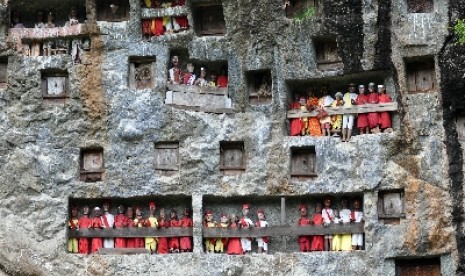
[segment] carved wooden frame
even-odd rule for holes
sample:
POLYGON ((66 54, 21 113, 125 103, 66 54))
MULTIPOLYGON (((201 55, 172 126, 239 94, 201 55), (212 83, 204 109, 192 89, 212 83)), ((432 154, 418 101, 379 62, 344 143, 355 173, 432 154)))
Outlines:
POLYGON ((55 70, 44 70, 46 71, 42 71, 41 78, 42 96, 46 99, 59 99, 68 98, 69 96, 70 87, 69 80, 69 75, 67 71, 55 70), (48 87, 48 83, 49 85, 50 78, 64 78, 64 92, 59 94, 49 94, 48 87))
POLYGON ((315 146, 305 146, 303 147, 291 147, 290 172, 291 177, 317 177, 317 161, 316 150, 315 146), (296 159, 301 159, 304 158, 308 162, 312 163, 313 170, 309 169, 306 171, 302 170, 298 170, 294 166, 294 162, 296 162, 296 159))

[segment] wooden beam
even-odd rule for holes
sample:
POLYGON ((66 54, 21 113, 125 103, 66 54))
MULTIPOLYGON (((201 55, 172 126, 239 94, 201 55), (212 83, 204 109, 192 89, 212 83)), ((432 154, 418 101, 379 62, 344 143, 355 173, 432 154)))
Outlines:
POLYGON ((336 234, 343 234, 364 233, 364 223, 352 223, 347 225, 339 224, 332 224, 329 226, 309 226, 305 227, 295 226, 274 226, 262 228, 240 229, 205 228, 203 230, 203 238, 224 237, 261 237, 266 236, 270 237, 285 236, 319 235, 336 234))
POLYGON ((193 236, 193 232, 192 228, 175 228, 159 229, 153 228, 147 227, 149 228, 114 228, 96 229, 92 229, 68 230, 68 238, 82 238, 100 237, 104 238, 121 237, 127 238, 136 237, 172 237, 193 236))
POLYGON ((191 111, 202 112, 209 113, 224 114, 222 113, 228 114, 233 113, 233 109, 231 108, 216 108, 206 107, 194 106, 190 106, 174 104, 168 104, 166 105, 171 106, 178 109, 190 110, 191 111))
POLYGON ((167 84, 167 87, 168 91, 182 92, 187 93, 189 92, 194 93, 208 94, 227 95, 228 93, 228 88, 226 87, 201 86, 195 85, 191 85, 171 84, 167 84))
POLYGON ((15 38, 20 38, 20 40, 41 40, 53 38, 67 37, 72 36, 77 36, 83 34, 82 29, 83 24, 79 24, 74 26, 66 27, 44 28, 11 28, 8 30, 9 34, 8 38, 10 42, 15 38))
POLYGON ((98 254, 101 255, 126 255, 145 254, 150 254, 150 250, 143 248, 101 248, 98 250, 98 254))
MULTIPOLYGON (((348 114, 369 113, 373 112, 398 111, 398 105, 395 101, 390 103, 374 104, 359 105, 355 105, 349 108, 339 107, 333 108, 335 107, 325 107, 324 109, 329 115, 348 114)), ((287 115, 288 119, 296 118, 311 117, 315 117, 319 114, 317 110, 310 111, 292 110, 288 110, 287 115)))

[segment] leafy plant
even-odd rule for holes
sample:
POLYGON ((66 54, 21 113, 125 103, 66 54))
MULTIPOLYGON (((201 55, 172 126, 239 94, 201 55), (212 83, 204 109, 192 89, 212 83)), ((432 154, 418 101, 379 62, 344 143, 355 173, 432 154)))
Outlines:
POLYGON ((314 6, 310 6, 305 10, 299 12, 295 14, 294 19, 299 20, 304 20, 313 17, 313 16, 315 13, 315 8, 314 6))
POLYGON ((458 19, 453 27, 454 32, 458 37, 457 45, 458 44, 465 44, 465 19, 458 19))

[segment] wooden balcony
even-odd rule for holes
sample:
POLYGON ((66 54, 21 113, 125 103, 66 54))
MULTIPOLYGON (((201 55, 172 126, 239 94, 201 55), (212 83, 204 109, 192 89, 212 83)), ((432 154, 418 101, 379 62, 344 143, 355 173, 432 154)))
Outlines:
POLYGON ((290 236, 315 235, 345 234, 364 233, 364 222, 361 223, 339 224, 330 224, 329 226, 317 225, 319 226, 312 225, 304 227, 298 226, 275 226, 260 228, 238 229, 208 228, 203 229, 203 238, 224 237, 262 237, 267 236, 267 237, 290 236))
POLYGON ((44 28, 10 28, 8 32, 9 32, 8 39, 9 41, 34 40, 38 40, 53 39, 62 37, 77 36, 82 34, 82 29, 83 24, 73 25, 75 26, 66 27, 44 28))
MULTIPOLYGON (((391 102, 389 103, 372 104, 358 105, 354 105, 350 108, 342 107, 324 107, 324 111, 326 111, 329 115, 346 114, 373 113, 371 112, 381 112, 398 111, 398 104, 395 102, 391 102)), ((287 117, 289 119, 298 118, 313 117, 317 117, 318 113, 317 109, 310 111, 303 111, 299 109, 293 110, 288 110, 287 117)))
POLYGON ((200 86, 190 85, 168 84, 166 93, 165 104, 181 109, 211 113, 232 113, 232 103, 229 97, 227 87, 200 86))
MULTIPOLYGON (((260 228, 238 229, 222 228, 202 228, 202 235, 204 238, 223 237, 261 237, 266 236, 270 237, 287 236, 318 235, 347 234, 364 233, 364 222, 359 223, 341 224, 331 224, 328 226, 319 225, 299 226, 287 226, 285 225, 260 228)), ((93 229, 82 229, 78 230, 72 229, 68 229, 68 238, 90 238, 94 237, 109 238, 123 237, 124 238, 147 237, 174 237, 193 236, 193 228, 180 228, 182 227, 173 228, 159 229, 150 227, 144 228, 131 227, 133 228, 115 228, 93 229)))
POLYGON ((180 228, 182 227, 172 228, 160 229, 149 227, 146 228, 142 227, 133 227, 129 228, 115 228, 93 229, 78 229, 80 230, 72 229, 68 229, 68 238, 90 238, 94 237, 109 238, 124 237, 124 238, 147 237, 175 237, 192 236, 193 232, 192 228, 180 228))

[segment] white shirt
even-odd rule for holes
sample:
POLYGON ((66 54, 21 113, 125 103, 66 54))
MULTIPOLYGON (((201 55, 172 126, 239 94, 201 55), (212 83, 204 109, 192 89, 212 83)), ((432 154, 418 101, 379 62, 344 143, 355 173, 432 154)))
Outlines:
POLYGON ((329 208, 328 209, 324 208, 323 207, 322 213, 322 217, 325 224, 327 224, 331 223, 331 220, 334 219, 334 214, 333 209, 329 208))
POLYGON ((350 223, 351 211, 348 209, 342 209, 340 212, 340 218, 343 223, 350 223))

